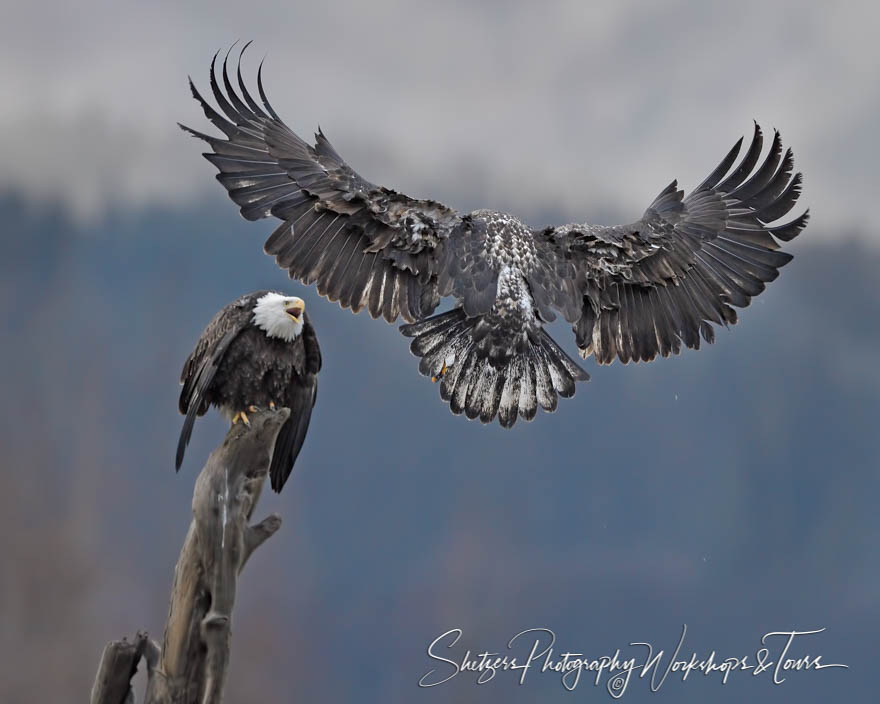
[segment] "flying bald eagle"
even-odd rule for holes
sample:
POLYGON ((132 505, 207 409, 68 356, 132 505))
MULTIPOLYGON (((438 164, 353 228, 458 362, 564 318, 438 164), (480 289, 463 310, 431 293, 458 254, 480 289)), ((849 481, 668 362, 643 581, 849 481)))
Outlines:
POLYGON ((576 383, 590 377, 543 329, 559 312, 572 325, 581 357, 594 356, 599 363, 648 361, 714 340, 713 323, 726 326, 737 322, 735 307, 745 307, 792 257, 777 242, 792 240, 807 224, 808 212, 785 224, 771 225, 791 211, 801 191, 802 174, 792 175, 793 157, 776 131, 767 157, 759 163, 764 138, 758 124, 742 159, 734 166, 743 143, 741 138, 713 172, 686 197, 675 180, 655 198, 640 220, 620 227, 579 224, 532 228, 513 215, 482 209, 464 215, 434 200, 420 200, 368 182, 349 167, 319 129, 314 146, 306 143, 283 123, 265 97, 260 67, 257 76, 260 103, 247 91, 238 61, 236 89, 227 74, 228 53, 219 78, 213 61, 209 80, 219 113, 190 85, 207 118, 226 136, 218 138, 180 126, 212 147, 204 156, 218 168, 218 178, 247 220, 276 216, 282 222, 266 241, 265 249, 291 277, 316 286, 319 293, 356 313, 364 309, 391 322, 402 317, 422 374, 440 382, 440 394, 454 413, 511 427, 518 416, 531 421, 539 406, 553 412, 558 396, 572 397, 576 383), (455 297, 453 310, 432 316, 444 296, 455 297))
POLYGON ((224 307, 208 324, 184 365, 181 377, 182 389, 179 401, 179 411, 186 416, 179 439, 175 467, 180 468, 196 416, 204 415, 211 404, 218 407, 231 421, 249 423, 247 413, 262 408, 288 407, 292 413, 278 434, 269 472, 272 489, 279 493, 290 473, 304 441, 317 393, 317 375, 321 368, 321 355, 314 329, 305 312, 305 305, 302 299, 268 291, 258 291, 244 296, 224 307))

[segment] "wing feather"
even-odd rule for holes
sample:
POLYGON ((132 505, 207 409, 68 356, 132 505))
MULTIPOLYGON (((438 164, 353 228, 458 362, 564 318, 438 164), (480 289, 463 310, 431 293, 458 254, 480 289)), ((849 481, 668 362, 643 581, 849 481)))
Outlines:
POLYGON ((178 405, 179 411, 186 416, 179 438, 176 455, 176 469, 180 469, 186 448, 190 440, 196 417, 205 413, 209 403, 208 393, 212 382, 230 344, 247 325, 251 317, 253 304, 266 291, 261 291, 242 297, 226 306, 216 314, 203 332, 194 349, 184 364, 180 379, 182 387, 178 405))
POLYGON ((544 240, 575 262, 581 317, 573 326, 582 355, 594 354, 600 363, 644 361, 680 352, 681 344, 698 350, 701 338, 709 343, 715 339, 712 324, 729 325, 737 322, 735 307, 745 307, 778 276, 779 269, 791 260, 791 255, 779 250, 779 241, 790 241, 807 226, 808 212, 782 225, 771 224, 790 213, 802 190, 802 174, 792 174, 794 162, 792 150, 783 148, 780 134, 776 130, 767 156, 759 163, 764 138, 758 124, 742 161, 727 175, 742 148, 741 139, 702 183, 685 197, 674 182, 660 193, 640 221, 628 226, 604 227, 588 225, 567 225, 543 231, 544 240))
POLYGON ((435 201, 415 199, 368 182, 349 167, 319 129, 311 146, 286 126, 269 103, 262 83, 262 62, 257 73, 258 101, 251 95, 242 77, 241 58, 249 43, 240 51, 233 82, 229 68, 231 48, 218 71, 219 51, 212 60, 209 81, 215 109, 190 82, 191 91, 209 121, 226 136, 220 139, 181 125, 186 132, 206 142, 212 150, 204 155, 218 170, 218 179, 247 220, 255 220, 273 216, 285 221, 267 240, 265 248, 290 275, 308 284, 317 283, 320 294, 356 311, 360 309, 370 286, 370 314, 392 321, 401 315, 409 322, 436 308, 435 281, 440 272, 443 244, 463 222, 455 211, 435 201), (374 287, 374 276, 363 277, 361 267, 337 266, 337 256, 362 263, 356 250, 377 252, 381 261, 370 260, 382 286, 374 287))
POLYGON ((269 472, 271 486, 274 491, 280 492, 288 478, 299 454, 305 439, 311 419, 312 411, 317 396, 317 377, 311 377, 311 383, 299 386, 291 393, 290 404, 291 415, 282 427, 277 437, 269 472))

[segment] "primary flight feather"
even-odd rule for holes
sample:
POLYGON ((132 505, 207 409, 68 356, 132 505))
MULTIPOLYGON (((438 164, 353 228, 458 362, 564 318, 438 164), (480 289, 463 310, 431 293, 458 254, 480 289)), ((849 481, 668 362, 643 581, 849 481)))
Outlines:
POLYGON ((180 126, 212 147, 204 156, 218 168, 217 178, 249 221, 272 216, 282 221, 265 243, 265 249, 291 277, 316 286, 319 293, 356 313, 366 308, 374 318, 403 319, 402 333, 412 338, 411 351, 420 358, 419 372, 439 382, 440 394, 454 412, 509 427, 520 417, 531 421, 539 408, 555 411, 558 396, 573 396, 576 383, 590 377, 543 329, 559 313, 572 325, 581 357, 595 356, 599 363, 648 361, 714 340, 713 324, 730 325, 737 321, 735 308, 746 306, 792 257, 779 250, 779 241, 791 241, 807 224, 808 212, 784 224, 771 225, 790 213, 801 192, 801 174, 793 174, 793 158, 775 131, 768 155, 760 161, 764 137, 758 125, 740 163, 741 138, 714 171, 686 197, 674 181, 658 195, 639 221, 623 226, 576 224, 533 229, 513 215, 484 209, 462 214, 436 201, 415 199, 365 180, 346 164, 319 129, 314 144, 307 144, 283 123, 266 99, 260 68, 257 75, 259 102, 247 91, 238 61, 235 86, 228 75, 228 54, 219 74, 213 61, 209 80, 218 111, 189 83, 207 118, 226 136, 219 138, 180 126), (452 296, 457 304, 450 312, 433 315, 443 297, 452 296))

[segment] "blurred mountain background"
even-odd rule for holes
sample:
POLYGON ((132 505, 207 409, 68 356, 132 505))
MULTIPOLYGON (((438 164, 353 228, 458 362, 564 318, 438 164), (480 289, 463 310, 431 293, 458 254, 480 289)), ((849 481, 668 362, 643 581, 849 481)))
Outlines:
MULTIPOLYGON (((0 199, 0 219, 4 223, 2 311, 7 330, 0 355, 6 397, 1 425, 0 524, 5 560, 0 587, 0 699, 10 702, 82 700, 105 642, 144 627, 160 635, 174 562, 186 527, 194 475, 224 432, 220 419, 201 420, 181 474, 174 475, 172 457, 181 419, 176 412, 178 368, 214 310, 248 289, 281 288, 305 297, 325 354, 321 393, 306 445, 285 494, 265 496, 259 512, 280 511, 286 523, 244 574, 236 616, 229 701, 244 701, 255 685, 265 701, 534 701, 562 701, 571 696, 549 675, 516 688, 510 675, 478 689, 466 674, 436 689, 418 690, 415 682, 434 665, 424 651, 431 640, 452 627, 465 629, 462 644, 474 651, 501 649, 515 632, 537 626, 555 629, 561 646, 599 654, 639 639, 673 649, 683 622, 689 625, 688 643, 700 651, 753 652, 767 630, 828 628, 809 646, 852 670, 802 673, 777 689, 765 679, 666 683, 660 701, 775 701, 778 696, 826 701, 842 688, 868 696, 878 620, 877 419, 880 415, 880 372, 877 368, 880 253, 852 239, 841 246, 798 242, 795 261, 713 346, 648 365, 587 365, 594 377, 556 411, 510 432, 451 416, 393 326, 346 312, 285 278, 260 250, 266 227, 238 220, 227 203, 109 215, 86 230, 57 210, 34 211, 12 194, 0 199)), ((626 696, 638 702, 648 689, 639 681, 626 696)))
MULTIPOLYGON (((453 627, 464 631, 450 657, 504 648, 509 638, 528 627, 553 628, 560 648, 601 656, 640 640, 670 652, 687 623, 686 653, 754 656, 766 631, 828 629, 795 648, 851 668, 795 673, 777 687, 767 675, 671 679, 654 695, 643 679, 631 682, 625 700, 659 702, 874 701, 878 635, 880 412, 880 236, 876 222, 880 48, 872 35, 880 9, 863 2, 832 9, 824 3, 578 2, 446 3, 342 0, 299 7, 286 3, 120 3, 86 0, 70 8, 8 3, 0 33, 0 390, 0 703, 83 701, 106 642, 145 628, 160 638, 175 561, 188 523, 193 480, 225 429, 214 413, 199 422, 180 474, 173 472, 179 368, 212 314, 244 292, 269 287, 304 297, 325 354, 321 390, 307 442, 283 496, 264 494, 258 513, 281 512, 285 525, 251 562, 240 583, 227 699, 231 702, 564 702, 609 696, 584 679, 572 694, 553 675, 530 676, 522 687, 509 672, 480 687, 465 673, 431 690, 416 685, 431 668, 427 644, 453 627), (205 89, 209 57, 239 36, 258 40, 244 70, 249 82, 264 51, 270 53, 263 79, 275 107, 304 137, 318 120, 350 163, 371 180, 456 206, 510 209, 531 223, 632 221, 674 176, 687 189, 698 183, 756 118, 794 147, 814 221, 788 249, 796 258, 711 347, 647 365, 585 365, 594 377, 556 410, 510 432, 451 416, 394 326, 348 313, 288 279, 260 249, 273 226, 243 222, 176 121, 206 125, 186 89, 187 72, 205 89)), ((576 352, 567 325, 551 329, 566 350, 576 352)))

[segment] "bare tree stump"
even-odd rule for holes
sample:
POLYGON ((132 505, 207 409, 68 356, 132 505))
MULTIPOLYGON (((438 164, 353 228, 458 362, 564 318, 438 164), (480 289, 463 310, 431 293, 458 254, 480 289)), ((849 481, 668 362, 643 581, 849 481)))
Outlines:
POLYGON ((148 670, 153 670, 158 660, 159 649, 157 644, 149 639, 145 632, 139 632, 132 643, 125 639, 109 643, 105 648, 91 695, 90 702, 112 702, 120 704, 134 704, 134 696, 129 683, 136 672, 139 660, 144 657, 148 664, 148 670))
POLYGON ((148 680, 144 704, 216 704, 222 701, 230 650, 231 624, 238 575, 254 550, 279 529, 282 518, 273 514, 254 526, 248 523, 265 482, 278 431, 291 414, 287 408, 250 415, 250 425, 237 424, 231 427, 222 445, 214 450, 197 478, 193 496, 193 516, 176 567, 162 649, 143 633, 139 633, 134 642, 114 641, 106 646, 91 695, 91 704, 134 704, 130 683, 141 657, 146 660, 148 680))

